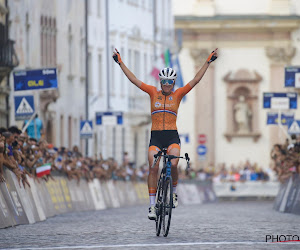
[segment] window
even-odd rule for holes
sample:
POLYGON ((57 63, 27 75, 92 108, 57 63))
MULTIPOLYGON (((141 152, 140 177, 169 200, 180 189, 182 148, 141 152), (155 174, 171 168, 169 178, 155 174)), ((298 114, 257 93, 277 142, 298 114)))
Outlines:
POLYGON ((52 53, 53 58, 52 56, 53 61, 52 64, 54 67, 56 64, 56 20, 54 17, 53 23, 52 38, 52 50, 53 48, 51 55, 52 53))
POLYGON ((103 72, 102 74, 102 55, 100 54, 98 54, 98 75, 99 91, 100 96, 103 92, 103 85, 102 78, 103 80, 102 76, 103 72))
POLYGON ((72 118, 70 115, 68 118, 68 147, 71 148, 72 146, 72 118))
POLYGON ((89 94, 93 94, 93 89, 92 78, 93 80, 92 73, 92 56, 90 52, 88 54, 88 82, 89 94))
POLYGON ((112 133, 113 140, 112 151, 112 155, 115 160, 116 156, 116 128, 114 125, 112 133))
POLYGON ((149 6, 149 10, 152 11, 153 9, 153 5, 155 5, 155 1, 148 1, 149 6))
MULTIPOLYGON (((121 74, 121 77, 118 78, 121 79, 121 84, 120 88, 121 92, 121 96, 124 96, 125 94, 125 88, 126 76, 120 69, 119 73, 121 74)), ((121 51, 121 55, 125 56, 124 53, 124 49, 122 46, 121 51)))
POLYGON ((68 34, 68 63, 69 69, 68 67, 69 73, 69 75, 72 75, 72 70, 74 58, 73 57, 73 43, 72 32, 72 28, 70 24, 69 23, 68 34))
MULTIPOLYGON (((133 86, 131 83, 129 86, 129 100, 128 104, 130 109, 132 106, 132 99, 131 99, 133 95, 133 86)), ((128 51, 128 65, 129 65, 128 67, 131 71, 132 69, 132 59, 131 54, 132 56, 132 51, 130 48, 128 51)))
POLYGON ((41 47, 40 45, 41 51, 40 50, 41 56, 41 65, 43 66, 45 65, 45 61, 43 60, 45 60, 44 49, 45 44, 44 43, 44 18, 45 17, 41 16, 41 23, 40 21, 41 31, 40 37, 41 47))
POLYGON ((40 40, 41 46, 40 44, 41 52, 41 66, 44 67, 55 66, 56 64, 56 19, 54 18, 49 17, 41 16, 40 25, 40 40))
MULTIPOLYGON (((134 54, 134 71, 138 79, 139 78, 140 80, 141 74, 141 66, 140 53, 137 51, 135 51, 134 54)), ((140 90, 139 92, 138 88, 134 88, 134 92, 133 92, 135 96, 140 94, 140 90)))
POLYGON ((70 11, 72 6, 72 0, 67 0, 67 15, 70 11))
POLYGON ((140 70, 141 68, 140 65, 141 67, 140 63, 141 65, 140 60, 140 53, 137 51, 135 51, 134 54, 134 71, 135 75, 139 78, 141 77, 141 73, 140 70))
POLYGON ((60 146, 64 146, 64 135, 63 130, 64 132, 64 117, 62 114, 60 117, 60 146))
POLYGON ((144 70, 143 75, 143 77, 146 77, 145 81, 148 81, 148 67, 146 66, 148 66, 147 62, 148 64, 147 59, 147 55, 145 52, 144 57, 144 64, 143 62, 144 67, 143 72, 144 70))
POLYGON ((85 74, 85 61, 84 57, 85 49, 85 36, 82 26, 80 29, 80 75, 82 78, 85 74))
POLYGON ((27 11, 26 16, 26 66, 29 67, 30 65, 30 37, 29 39, 30 35, 30 29, 29 16, 27 11))
POLYGON ((87 0, 87 2, 88 8, 87 6, 88 10, 88 14, 91 15, 92 13, 92 0, 87 0))
MULTIPOLYGON (((108 94, 110 94, 114 95, 115 93, 115 83, 114 70, 116 66, 115 61, 113 60, 111 60, 111 72, 110 77, 111 77, 110 81, 111 85, 110 83, 110 88, 111 92, 108 94)), ((114 51, 114 46, 111 46, 111 51, 114 51)))
POLYGON ((49 37, 48 39, 49 31, 48 33, 49 20, 46 16, 45 18, 44 23, 45 24, 44 37, 44 56, 45 54, 44 62, 44 66, 48 66, 49 50, 49 37))
POLYGON ((101 17, 101 0, 97 0, 97 16, 100 17, 101 17))
POLYGON ((77 144, 78 144, 78 138, 79 132, 76 132, 80 130, 79 129, 77 123, 77 118, 74 118, 73 121, 74 125, 73 123, 73 129, 75 132, 73 136, 74 136, 74 142, 72 143, 77 144))

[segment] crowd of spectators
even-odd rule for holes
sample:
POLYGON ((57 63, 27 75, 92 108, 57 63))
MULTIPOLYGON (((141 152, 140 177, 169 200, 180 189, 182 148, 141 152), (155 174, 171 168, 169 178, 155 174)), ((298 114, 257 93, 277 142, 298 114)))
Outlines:
POLYGON ((228 168, 225 163, 220 164, 215 167, 211 162, 207 167, 196 170, 191 167, 187 173, 180 171, 180 179, 191 179, 203 181, 207 180, 212 181, 216 183, 223 182, 236 182, 241 181, 239 182, 252 181, 268 181, 270 178, 270 170, 264 170, 260 167, 259 167, 257 163, 251 164, 249 160, 247 160, 243 163, 239 163, 238 165, 232 165, 228 168))
POLYGON ((74 179, 79 183, 81 178, 85 178, 88 182, 95 178, 102 180, 106 180, 111 179, 116 180, 133 181, 137 180, 146 181, 148 174, 148 167, 144 165, 136 169, 135 164, 129 162, 127 153, 124 153, 124 159, 122 164, 118 164, 113 158, 103 159, 101 154, 92 158, 84 157, 79 151, 77 145, 70 150, 64 147, 57 148, 43 139, 38 141, 34 138, 30 138, 17 127, 13 126, 7 129, 5 128, 0 128, 0 182, 5 182, 4 172, 3 169, 7 168, 15 174, 20 185, 31 187, 26 176, 34 178, 38 182, 42 180, 48 181, 50 179, 55 180, 56 172, 66 176, 69 180, 74 179), (40 166, 51 165, 51 171, 40 178, 37 178, 36 171, 40 166))
MULTIPOLYGON (((120 165, 113 158, 103 159, 101 154, 96 155, 92 158, 83 156, 79 151, 78 147, 74 146, 71 150, 64 147, 57 148, 43 139, 37 140, 29 137, 15 126, 8 128, 0 128, 0 183, 5 181, 3 169, 5 167, 12 171, 16 176, 20 185, 31 187, 26 176, 32 177, 37 181, 55 179, 56 173, 66 176, 69 180, 74 179, 79 183, 81 178, 91 181, 94 177, 100 180, 105 180, 146 181, 148 176, 148 168, 147 164, 137 167, 135 163, 129 162, 128 153, 124 152, 123 161, 120 165), (36 169, 46 164, 51 164, 51 172, 41 178, 36 177, 36 169)), ((188 170, 179 166, 179 177, 181 181, 186 179, 203 181, 224 182, 268 181, 272 174, 270 169, 264 170, 255 163, 251 164, 249 160, 242 163, 228 167, 223 163, 216 166, 210 164, 206 167, 195 170, 192 164, 188 170)), ((271 157, 273 160, 273 168, 279 181, 283 182, 287 179, 294 173, 300 173, 300 137, 292 136, 292 143, 287 142, 283 145, 275 144, 271 152, 271 157)))
POLYGON ((285 144, 281 145, 279 144, 275 144, 272 149, 271 152, 271 158, 273 161, 273 168, 277 176, 278 180, 282 183, 284 183, 291 176, 296 173, 300 174, 300 136, 292 135, 291 138, 291 142, 287 139, 285 144))

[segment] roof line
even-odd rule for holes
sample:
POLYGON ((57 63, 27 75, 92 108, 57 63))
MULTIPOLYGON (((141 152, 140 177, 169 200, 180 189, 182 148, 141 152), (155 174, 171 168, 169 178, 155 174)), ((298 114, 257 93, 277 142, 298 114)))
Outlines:
POLYGON ((202 16, 184 15, 180 15, 175 16, 175 21, 211 21, 230 20, 252 19, 263 20, 290 20, 300 20, 300 15, 284 15, 286 16, 280 15, 222 15, 206 16, 202 16))

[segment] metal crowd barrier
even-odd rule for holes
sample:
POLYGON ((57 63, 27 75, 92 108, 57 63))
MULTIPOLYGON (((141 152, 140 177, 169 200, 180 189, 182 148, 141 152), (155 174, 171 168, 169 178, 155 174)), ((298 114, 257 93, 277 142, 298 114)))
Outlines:
POLYGON ((280 188, 275 200, 274 205, 274 209, 280 212, 297 214, 300 215, 300 175, 296 173, 295 173, 284 183, 280 185, 280 188))
MULTIPOLYGON (((98 210, 109 208, 114 208, 137 205, 146 205, 148 202, 148 188, 146 182, 114 181, 115 180, 101 181, 94 179, 89 182, 82 179, 79 184, 74 180, 68 180, 66 177, 55 174, 55 180, 50 180, 46 182, 42 179, 38 182, 29 177, 28 178, 31 187, 24 188, 22 184, 20 186, 14 173, 4 167, 4 174, 6 181, 5 183, 0 183, 0 228, 4 228, 22 224, 31 224, 36 222, 43 221, 50 217, 64 213, 81 211, 98 210)), ((179 200, 182 204, 200 204, 204 202, 213 201, 217 199, 210 183, 198 183, 180 182, 178 186, 179 200)))

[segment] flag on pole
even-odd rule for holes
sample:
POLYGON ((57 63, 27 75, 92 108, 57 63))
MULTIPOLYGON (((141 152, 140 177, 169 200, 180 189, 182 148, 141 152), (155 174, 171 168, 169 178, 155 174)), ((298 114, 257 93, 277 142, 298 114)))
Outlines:
MULTIPOLYGON (((184 86, 184 82, 183 79, 180 65, 179 58, 178 54, 177 54, 172 57, 172 67, 175 71, 176 69, 177 74, 177 78, 175 83, 178 88, 182 87, 184 86)), ((182 100, 183 102, 186 101, 186 96, 184 96, 182 100)))
POLYGON ((51 171, 51 163, 46 163, 48 164, 45 164, 41 166, 36 168, 36 175, 37 177, 41 177, 47 175, 49 175, 51 171))
POLYGON ((179 59, 179 56, 177 55, 176 54, 173 58, 173 62, 172 65, 173 63, 172 67, 175 71, 176 69, 177 74, 176 85, 179 87, 183 87, 184 85, 183 79, 182 75, 181 70, 179 59))
POLYGON ((167 49, 164 53, 164 57, 165 67, 171 67, 172 69, 172 56, 169 49, 167 49))
POLYGON ((165 67, 164 54, 160 54, 162 55, 159 57, 158 57, 153 66, 151 73, 150 73, 152 77, 153 77, 158 81, 159 81, 159 77, 158 75, 161 69, 163 69, 165 67))

